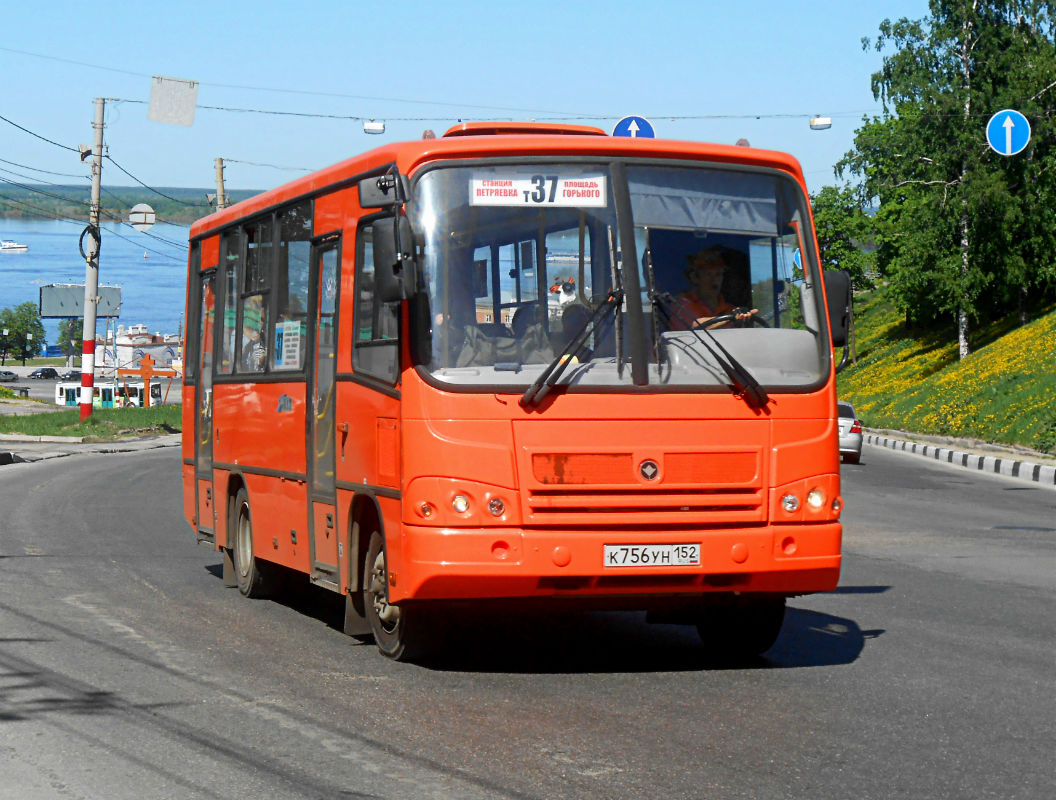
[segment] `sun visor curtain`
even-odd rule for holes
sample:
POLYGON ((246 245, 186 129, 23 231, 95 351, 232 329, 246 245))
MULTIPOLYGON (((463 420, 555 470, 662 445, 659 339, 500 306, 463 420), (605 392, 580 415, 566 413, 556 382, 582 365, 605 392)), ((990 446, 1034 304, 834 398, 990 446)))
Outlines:
POLYGON ((778 233, 778 195, 780 191, 773 176, 729 171, 650 167, 644 170, 629 167, 628 174, 633 215, 636 226, 656 226, 773 236, 778 233))

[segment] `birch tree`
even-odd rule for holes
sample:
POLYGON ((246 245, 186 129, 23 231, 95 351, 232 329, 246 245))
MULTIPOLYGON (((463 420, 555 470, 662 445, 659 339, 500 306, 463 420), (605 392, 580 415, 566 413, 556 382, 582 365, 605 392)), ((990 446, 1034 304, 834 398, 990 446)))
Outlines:
POLYGON ((884 54, 881 69, 873 75, 872 89, 884 112, 864 122, 839 169, 859 176, 862 203, 876 204, 877 265, 891 284, 908 321, 925 325, 947 318, 955 323, 960 358, 969 354, 972 323, 1004 309, 1014 296, 1021 305, 1030 286, 1052 289, 1054 241, 1049 220, 1054 201, 1052 112, 1056 83, 1056 51, 1053 46, 1053 10, 1046 2, 983 0, 931 0, 927 19, 883 21, 878 38, 862 43, 884 54), (997 154, 986 144, 985 127, 990 115, 1005 108, 1017 108, 1031 119, 1034 137, 1025 152, 1012 158, 997 154))

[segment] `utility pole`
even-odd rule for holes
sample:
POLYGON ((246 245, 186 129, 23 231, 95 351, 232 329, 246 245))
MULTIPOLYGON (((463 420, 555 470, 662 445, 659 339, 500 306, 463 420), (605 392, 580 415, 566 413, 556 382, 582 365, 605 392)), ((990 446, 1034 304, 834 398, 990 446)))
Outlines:
POLYGON ((101 178, 105 98, 96 98, 91 173, 92 177, 89 225, 82 234, 82 242, 87 235, 87 252, 81 247, 86 263, 84 305, 82 367, 80 405, 80 419, 83 421, 90 417, 92 412, 94 387, 96 315, 98 298, 98 277, 101 234, 99 226, 101 210, 101 178))
POLYGON ((223 174, 224 168, 223 160, 220 156, 215 159, 215 166, 217 190, 217 211, 225 209, 228 205, 224 187, 224 178, 223 174))

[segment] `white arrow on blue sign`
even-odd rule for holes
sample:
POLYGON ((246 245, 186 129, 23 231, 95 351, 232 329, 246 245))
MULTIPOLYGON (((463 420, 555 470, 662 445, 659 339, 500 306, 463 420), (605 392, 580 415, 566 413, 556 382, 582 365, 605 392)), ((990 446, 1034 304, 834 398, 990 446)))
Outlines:
POLYGON ((1004 156, 1011 156, 1020 153, 1028 145, 1031 135, 1031 130, 1029 122, 1023 114, 1014 110, 1006 109, 996 113, 991 117, 986 126, 986 136, 989 146, 997 153, 1004 156))
POLYGON ((628 116, 617 122, 612 132, 612 136, 618 136, 634 138, 655 138, 655 133, 652 124, 645 118, 638 116, 628 116))

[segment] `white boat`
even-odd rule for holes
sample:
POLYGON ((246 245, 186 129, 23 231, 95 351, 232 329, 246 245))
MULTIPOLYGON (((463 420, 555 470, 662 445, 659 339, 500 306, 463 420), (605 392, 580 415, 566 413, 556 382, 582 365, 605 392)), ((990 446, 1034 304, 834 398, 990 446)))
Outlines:
POLYGON ((0 252, 24 252, 28 251, 28 246, 24 244, 19 243, 9 240, 0 240, 0 252))

